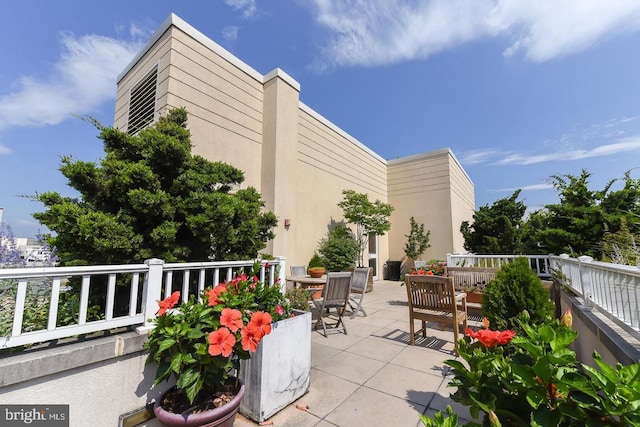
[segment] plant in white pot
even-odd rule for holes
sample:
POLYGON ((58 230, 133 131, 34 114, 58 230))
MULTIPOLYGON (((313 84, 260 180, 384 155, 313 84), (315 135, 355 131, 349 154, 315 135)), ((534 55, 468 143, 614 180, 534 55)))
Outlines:
POLYGON ((193 295, 179 306, 180 292, 175 292, 159 303, 160 308, 155 323, 144 346, 148 352, 147 363, 156 362, 158 366, 154 386, 175 376, 177 386, 165 393, 155 406, 156 417, 165 425, 211 425, 232 426, 245 389, 241 381, 237 378, 240 360, 250 358, 264 337, 272 332, 272 322, 291 316, 289 307, 278 285, 271 287, 260 282, 254 272, 248 275, 242 274, 228 282, 203 291, 198 299, 193 295), (204 420, 208 415, 219 421, 204 420))

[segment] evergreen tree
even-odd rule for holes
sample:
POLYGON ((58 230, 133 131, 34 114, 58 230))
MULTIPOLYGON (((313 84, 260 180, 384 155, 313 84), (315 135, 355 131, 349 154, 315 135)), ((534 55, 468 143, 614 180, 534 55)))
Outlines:
POLYGON ((560 203, 546 205, 541 228, 537 236, 541 246, 549 253, 571 253, 575 255, 588 255, 600 259, 600 250, 599 243, 602 239, 604 231, 605 216, 600 205, 604 192, 591 191, 588 187, 588 180, 591 174, 584 169, 578 177, 570 174, 552 176, 553 184, 559 194, 560 203))
POLYGON ((105 157, 98 164, 63 157, 60 171, 80 194, 79 198, 64 197, 53 191, 34 196, 45 205, 46 210, 33 216, 57 234, 49 240, 57 249, 61 262, 67 265, 135 263, 154 257, 170 262, 181 261, 231 260, 254 258, 274 235, 271 229, 278 223, 272 212, 262 212, 264 204, 255 188, 237 189, 244 179, 241 171, 227 164, 209 161, 191 152, 190 134, 186 127, 187 113, 184 108, 170 110, 155 124, 133 135, 97 124, 105 151, 105 157))
POLYGON ((406 235, 407 239, 404 250, 407 257, 414 260, 419 258, 425 251, 425 250, 431 246, 429 242, 430 238, 430 229, 425 232, 425 228, 424 224, 418 224, 413 216, 410 219, 410 233, 406 235))
POLYGON ((523 218, 527 206, 521 201, 516 200, 522 190, 517 190, 510 197, 497 200, 491 206, 487 205, 481 207, 473 214, 473 222, 463 221, 461 225, 460 230, 464 238, 464 246, 466 250, 478 254, 514 254, 521 253, 522 247, 522 234, 523 218))

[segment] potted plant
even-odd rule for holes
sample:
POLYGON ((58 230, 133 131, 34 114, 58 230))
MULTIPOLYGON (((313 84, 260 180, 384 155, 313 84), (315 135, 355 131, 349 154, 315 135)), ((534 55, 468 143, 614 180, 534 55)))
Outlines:
POLYGON ((154 319, 155 325, 143 347, 148 351, 147 363, 156 362, 158 366, 154 386, 175 376, 176 386, 168 391, 156 403, 154 410, 160 421, 167 425, 202 425, 213 421, 202 419, 209 416, 220 421, 216 425, 232 426, 244 392, 243 383, 237 377, 240 360, 249 358, 256 350, 262 339, 272 331, 272 322, 290 316, 290 311, 279 286, 271 287, 260 282, 256 275, 242 273, 227 283, 219 284, 211 289, 205 289, 197 299, 195 295, 178 305, 181 293, 177 291, 159 303, 158 316, 154 319))
MULTIPOLYGON (((348 223, 356 224, 356 236, 359 246, 358 266, 364 266, 365 251, 367 250, 370 236, 384 235, 390 229, 391 225, 389 218, 394 208, 390 204, 384 203, 379 200, 371 202, 366 194, 358 193, 352 190, 343 190, 344 199, 337 205, 342 208, 344 216, 348 223)), ((372 278, 370 277, 366 292, 372 291, 372 278)))
POLYGON ((308 264, 308 269, 307 271, 310 276, 314 278, 318 278, 322 276, 322 275, 326 273, 326 269, 320 256, 315 251, 314 254, 310 260, 308 264))
POLYGON ((429 242, 430 238, 430 230, 425 231, 424 224, 418 224, 413 216, 410 219, 410 233, 406 235, 407 241, 405 244, 404 251, 406 256, 414 261, 420 258, 427 248, 431 246, 429 242))
POLYGON ((322 260, 326 268, 330 271, 346 271, 355 267, 359 249, 359 245, 351 230, 344 223, 337 223, 331 227, 327 234, 327 236, 320 241, 319 251, 322 257, 322 260))

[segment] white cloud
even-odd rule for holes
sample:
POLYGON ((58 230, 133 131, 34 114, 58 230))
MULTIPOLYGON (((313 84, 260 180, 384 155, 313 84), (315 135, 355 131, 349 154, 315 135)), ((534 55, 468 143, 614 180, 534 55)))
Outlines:
POLYGON ((553 185, 549 183, 542 183, 538 184, 534 184, 518 187, 505 188, 489 190, 491 192, 513 192, 519 189, 523 191, 537 191, 551 189, 553 188, 553 185))
POLYGON ((222 35, 225 40, 229 41, 233 41, 237 40, 238 36, 239 27, 235 26, 227 26, 222 29, 222 35))
POLYGON ((466 165, 469 165, 485 163, 497 157, 505 155, 505 152, 501 150, 490 148, 482 149, 465 151, 460 153, 459 157, 461 162, 466 165))
MULTIPOLYGON (((104 102, 114 98, 116 77, 142 46, 142 42, 119 40, 94 34, 79 36, 67 32, 61 36, 62 51, 59 59, 54 65, 47 80, 24 76, 15 83, 16 90, 0 97, 0 130, 20 126, 34 126, 55 125, 75 114, 85 114, 91 112, 104 102)), ((138 34, 140 29, 135 29, 131 31, 138 34)))
POLYGON ((1 144, 0 145, 0 155, 6 155, 11 153, 12 151, 11 149, 1 144))
POLYGON ((224 0, 227 5, 231 7, 236 11, 241 10, 244 18, 251 18, 256 14, 257 10, 255 3, 255 0, 224 0))
POLYGON ((636 0, 531 0, 412 0, 314 0, 316 21, 335 34, 324 49, 322 58, 315 66, 320 69, 338 66, 373 66, 417 59, 426 59, 431 55, 470 41, 486 37, 497 37, 509 41, 503 53, 507 56, 522 52, 527 59, 538 62, 581 51, 590 47, 599 40, 640 29, 640 2, 636 0))
POLYGON ((570 161, 596 157, 600 157, 629 152, 638 152, 640 149, 640 135, 632 137, 624 138, 610 144, 605 144, 589 149, 577 149, 573 150, 549 152, 542 154, 528 154, 518 153, 510 154, 494 163, 498 165, 526 165, 554 161, 570 161))

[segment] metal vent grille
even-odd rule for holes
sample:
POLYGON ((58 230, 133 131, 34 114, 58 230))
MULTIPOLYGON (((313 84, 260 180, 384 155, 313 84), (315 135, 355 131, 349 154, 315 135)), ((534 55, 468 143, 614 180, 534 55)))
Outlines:
POLYGON ((150 72, 131 90, 128 121, 128 125, 127 129, 130 134, 134 134, 154 121, 156 95, 157 77, 157 67, 150 72))

